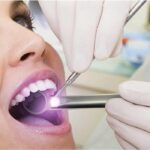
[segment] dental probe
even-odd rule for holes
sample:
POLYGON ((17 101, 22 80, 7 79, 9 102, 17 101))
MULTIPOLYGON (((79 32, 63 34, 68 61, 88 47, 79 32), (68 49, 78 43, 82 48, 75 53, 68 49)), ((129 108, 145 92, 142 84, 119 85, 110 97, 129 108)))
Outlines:
POLYGON ((109 99, 116 98, 120 98, 122 97, 118 94, 100 94, 102 95, 97 95, 81 96, 68 96, 54 97, 50 99, 49 104, 50 108, 54 109, 63 108, 70 108, 68 109, 72 108, 74 109, 81 108, 104 108, 106 103, 109 99))
POLYGON ((80 74, 81 73, 73 72, 68 78, 65 82, 65 83, 61 89, 55 94, 55 96, 59 96, 67 86, 71 85, 78 77, 80 74))
POLYGON ((137 2, 136 3, 131 9, 129 12, 129 14, 125 22, 125 26, 128 22, 136 13, 147 1, 148 0, 140 0, 137 2))
MULTIPOLYGON (((139 0, 133 7, 129 12, 129 14, 125 22, 125 26, 128 22, 135 14, 147 1, 148 0, 139 0)), ((58 96, 63 92, 66 87, 70 85, 79 77, 80 73, 74 72, 68 77, 68 78, 63 86, 56 94, 56 96, 58 96)))

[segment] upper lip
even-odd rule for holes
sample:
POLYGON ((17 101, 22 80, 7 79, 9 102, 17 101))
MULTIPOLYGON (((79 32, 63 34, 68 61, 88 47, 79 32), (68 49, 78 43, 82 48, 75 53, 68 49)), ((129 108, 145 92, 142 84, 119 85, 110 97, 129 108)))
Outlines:
POLYGON ((57 90, 60 88, 60 81, 55 72, 54 72, 50 70, 40 70, 42 71, 37 71, 33 73, 22 82, 20 83, 14 92, 10 100, 11 101, 20 91, 31 83, 35 82, 39 80, 49 79, 51 80, 56 84, 57 90))

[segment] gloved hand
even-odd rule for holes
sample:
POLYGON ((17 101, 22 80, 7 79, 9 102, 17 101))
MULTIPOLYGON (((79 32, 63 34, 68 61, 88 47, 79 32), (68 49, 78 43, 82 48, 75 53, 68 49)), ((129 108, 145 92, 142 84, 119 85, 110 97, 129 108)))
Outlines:
POLYGON ((67 61, 68 66, 71 71, 82 72, 88 68, 92 61, 94 57, 101 60, 118 54, 121 48, 122 42, 122 36, 124 24, 129 12, 130 6, 130 1, 119 1, 105 0, 85 1, 81 0, 75 1, 76 0, 70 1, 62 1, 60 0, 46 1, 40 0, 40 5, 44 13, 48 20, 49 24, 53 31, 60 40, 63 46, 63 47, 67 61))
POLYGON ((135 149, 145 149, 149 150, 150 148, 150 83, 148 82, 133 81, 129 81, 120 85, 119 92, 120 90, 120 94, 122 97, 122 99, 113 99, 108 102, 106 106, 106 110, 108 114, 107 119, 108 122, 111 127, 114 131, 115 134, 118 141, 124 149, 134 150, 135 149))

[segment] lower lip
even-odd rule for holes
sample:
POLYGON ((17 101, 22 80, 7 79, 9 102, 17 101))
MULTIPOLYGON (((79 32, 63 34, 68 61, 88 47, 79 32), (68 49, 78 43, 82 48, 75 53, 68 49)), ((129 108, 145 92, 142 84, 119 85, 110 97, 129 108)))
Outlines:
POLYGON ((55 126, 57 125, 53 126, 55 125, 38 126, 27 125, 20 122, 11 117, 15 128, 19 129, 19 128, 23 131, 28 132, 33 134, 37 134, 48 135, 46 136, 51 135, 63 135, 69 133, 71 129, 71 125, 69 123, 67 119, 64 119, 62 123, 62 124, 55 126))

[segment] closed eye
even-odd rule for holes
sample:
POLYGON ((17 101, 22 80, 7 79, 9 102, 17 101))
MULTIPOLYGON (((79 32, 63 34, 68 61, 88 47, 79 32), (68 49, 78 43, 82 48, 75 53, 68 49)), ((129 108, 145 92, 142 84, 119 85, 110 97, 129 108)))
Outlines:
POLYGON ((32 19, 29 12, 25 12, 24 14, 21 14, 14 17, 13 20, 17 23, 31 30, 33 30, 33 17, 32 19))
POLYGON ((29 30, 33 30, 33 18, 32 18, 29 10, 25 3, 22 1, 14 1, 11 6, 11 12, 10 10, 11 14, 11 18, 17 23, 29 29, 29 30))

